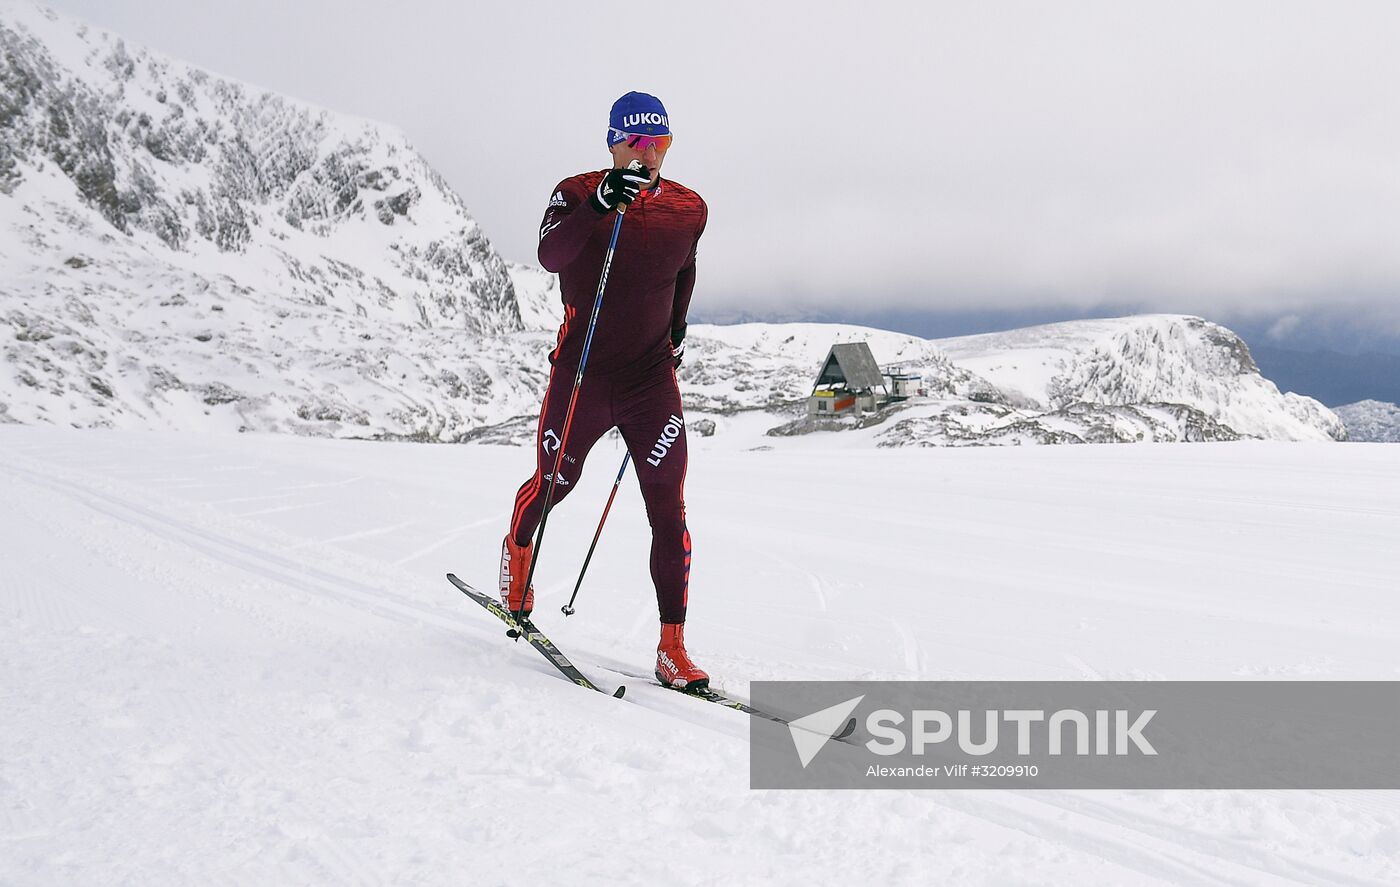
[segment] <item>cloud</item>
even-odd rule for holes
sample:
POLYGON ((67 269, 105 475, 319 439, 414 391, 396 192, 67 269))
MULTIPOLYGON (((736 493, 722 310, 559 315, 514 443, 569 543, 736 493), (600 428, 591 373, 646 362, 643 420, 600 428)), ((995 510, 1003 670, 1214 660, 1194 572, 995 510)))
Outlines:
POLYGON ((1271 325, 1267 332, 1267 336, 1271 341, 1280 342, 1289 340, 1297 331, 1301 323, 1301 318, 1295 314, 1289 314, 1279 319, 1271 325))
POLYGON ((1137 4, 1094 2, 907 3, 824 10, 805 3, 658 5, 641 14, 632 4, 406 3, 247 0, 240 5, 62 0, 54 4, 199 64, 331 107, 399 124, 463 197, 492 240, 510 259, 532 260, 538 219, 559 178, 607 163, 602 135, 609 103, 629 88, 654 92, 666 100, 677 136, 665 173, 701 191, 711 206, 711 223, 703 241, 697 305, 758 309, 767 303, 828 308, 855 300, 888 307, 1001 308, 1112 303, 1195 312, 1302 312, 1344 295, 1376 313, 1400 315, 1400 251, 1393 246, 1400 213, 1400 116, 1392 113, 1400 63, 1391 36, 1400 31, 1400 5, 1382 1, 1332 5, 1274 0, 1137 4))

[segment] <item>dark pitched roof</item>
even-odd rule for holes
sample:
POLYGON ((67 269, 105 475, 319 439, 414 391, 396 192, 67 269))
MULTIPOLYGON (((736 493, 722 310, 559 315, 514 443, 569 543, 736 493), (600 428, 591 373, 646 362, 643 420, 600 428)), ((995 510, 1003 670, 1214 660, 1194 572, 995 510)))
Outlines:
POLYGON ((881 387, 886 384, 867 342, 833 344, 815 383, 816 387, 841 383, 853 390, 881 387))

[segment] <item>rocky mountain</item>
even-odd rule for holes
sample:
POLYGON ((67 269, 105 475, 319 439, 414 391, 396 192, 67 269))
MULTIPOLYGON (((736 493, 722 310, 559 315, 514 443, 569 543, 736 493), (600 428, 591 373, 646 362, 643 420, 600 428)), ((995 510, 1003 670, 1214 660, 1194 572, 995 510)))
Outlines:
MULTIPOLYGON (((1116 409, 1096 411, 1102 419, 1123 415, 1123 409, 1137 405, 1174 404, 1195 410, 1199 416, 1177 412, 1167 425, 1179 424, 1186 439, 1217 439, 1220 435, 1289 440, 1344 439, 1346 430, 1336 415, 1311 398, 1281 391, 1261 375, 1244 341, 1227 329, 1194 316, 1153 315, 1103 320, 1075 321, 935 342, 957 364, 984 377, 1006 396, 1007 405, 1062 416, 1087 403, 1116 409)), ((1129 439, 1136 439, 1136 431, 1127 429, 1129 439)))
MULTIPOLYGON (((202 71, 33 5, 0 7, 0 421, 97 427, 264 431, 386 439, 529 441, 560 314, 558 279, 539 268, 502 261, 458 197, 395 129, 334 113, 202 71)), ((856 446, 1003 444, 1154 440, 1327 439, 1341 436, 1341 421, 1314 401, 1280 393, 1259 374, 1238 337, 1198 318, 1164 316, 1062 324, 1002 334, 937 341, 862 327, 825 324, 693 325, 681 377, 689 418, 698 434, 745 447, 804 441, 856 446), (927 394, 858 419, 808 420, 804 400, 832 343, 867 340, 879 362, 917 374, 927 394)))
POLYGON ((489 336, 523 330, 511 273, 459 199, 396 129, 337 114, 210 74, 30 4, 9 4, 0 13, 0 265, 4 280, 0 319, 9 329, 3 357, 12 371, 0 385, 0 410, 14 420, 139 427, 185 427, 207 412, 215 427, 308 428, 335 434, 340 423, 369 432, 437 437, 479 423, 479 403, 498 399, 489 336), (390 396, 364 399, 362 388, 390 396))
POLYGON ((195 274, 221 271, 245 286, 277 290, 288 303, 331 308, 377 320, 461 328, 484 334, 521 329, 507 270, 459 199, 396 129, 340 115, 207 73, 36 7, 10 6, 0 30, 4 105, 0 112, 0 189, 28 210, 29 219, 9 220, 30 252, 83 263, 95 258, 53 237, 45 219, 90 231, 98 243, 85 244, 109 260, 108 249, 146 255, 195 274))
POLYGON ((1393 443, 1400 442, 1400 405, 1372 400, 1364 400, 1359 402, 1338 407, 1334 411, 1344 421, 1347 431, 1347 439, 1356 442, 1378 442, 1393 443))

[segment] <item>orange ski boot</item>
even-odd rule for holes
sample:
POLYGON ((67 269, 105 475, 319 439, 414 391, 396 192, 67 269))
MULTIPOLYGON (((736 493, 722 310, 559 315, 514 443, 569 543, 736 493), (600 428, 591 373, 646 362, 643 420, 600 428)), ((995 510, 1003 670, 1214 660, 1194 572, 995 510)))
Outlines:
POLYGON ((502 601, 512 614, 520 613, 523 605, 524 616, 528 617, 533 609, 533 587, 525 588, 532 560, 532 545, 519 546, 508 533, 503 541, 499 583, 499 593, 502 601))
POLYGON ((695 665, 687 653, 684 643, 684 624, 663 624, 661 626, 661 638, 658 647, 655 673, 658 680, 663 684, 670 687, 692 691, 708 688, 709 675, 695 665))

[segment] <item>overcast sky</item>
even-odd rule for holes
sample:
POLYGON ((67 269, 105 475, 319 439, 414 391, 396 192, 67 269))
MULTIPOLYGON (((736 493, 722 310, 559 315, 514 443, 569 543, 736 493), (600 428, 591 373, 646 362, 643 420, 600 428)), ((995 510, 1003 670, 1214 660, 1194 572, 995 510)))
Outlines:
POLYGON ((1102 303, 1200 314, 1280 316, 1339 304, 1400 328, 1400 2, 1052 2, 760 3, 456 2, 337 0, 54 0, 49 4, 191 63, 334 109, 400 126, 459 193, 506 258, 533 262, 537 223, 559 178, 608 164, 604 135, 609 104, 630 88, 655 93, 667 104, 676 138, 663 173, 700 191, 711 207, 703 245, 696 310, 817 311, 855 302, 868 308, 983 309, 1089 308, 1102 303))

